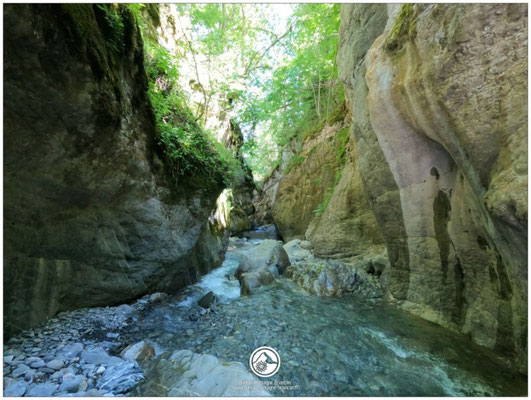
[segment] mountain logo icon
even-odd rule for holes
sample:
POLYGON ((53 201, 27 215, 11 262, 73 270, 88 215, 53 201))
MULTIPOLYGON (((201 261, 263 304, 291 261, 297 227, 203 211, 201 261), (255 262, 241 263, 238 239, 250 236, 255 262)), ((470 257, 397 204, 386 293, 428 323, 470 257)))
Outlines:
POLYGON ((272 376, 278 372, 281 363, 279 354, 276 350, 270 347, 263 346, 258 348, 254 350, 250 357, 249 362, 250 367, 254 374, 260 377, 268 377, 272 376))

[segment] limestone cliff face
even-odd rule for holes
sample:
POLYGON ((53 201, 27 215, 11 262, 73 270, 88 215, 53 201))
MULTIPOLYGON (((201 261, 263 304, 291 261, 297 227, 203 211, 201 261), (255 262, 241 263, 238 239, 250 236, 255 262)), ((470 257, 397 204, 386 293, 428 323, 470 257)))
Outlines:
POLYGON ((347 149, 348 157, 324 211, 316 216, 311 212, 324 196, 323 188, 315 182, 325 173, 332 154, 327 135, 318 138, 315 154, 323 154, 323 158, 307 155, 298 168, 293 168, 280 181, 272 209, 275 222, 285 239, 305 237, 311 241, 318 256, 332 258, 389 259, 380 279, 388 300, 413 313, 469 335, 476 342, 517 360, 521 368, 525 369, 527 334, 527 5, 387 5, 343 4, 341 8, 341 25, 339 34, 338 71, 345 88, 352 124, 347 149))
POLYGON ((120 9, 124 27, 116 30, 99 7, 90 5, 7 5, 4 9, 5 54, 4 59, 4 325, 7 335, 36 324, 62 310, 85 306, 116 304, 152 291, 177 289, 196 280, 199 273, 204 273, 220 262, 225 244, 214 219, 208 220, 222 185, 210 184, 202 176, 187 176, 175 181, 164 161, 164 156, 159 146, 152 113, 146 93, 147 81, 143 65, 142 43, 135 20, 126 8, 120 9))
POLYGON ((527 52, 527 5, 397 5, 389 6, 343 5, 338 66, 347 90, 354 121, 354 133, 358 146, 358 163, 366 194, 386 240, 390 263, 382 278, 389 295, 404 308, 433 321, 470 334, 474 341, 525 360, 527 315, 527 52), (367 37, 367 26, 373 29, 372 39, 367 37))
POLYGON ((302 143, 300 152, 292 158, 290 162, 284 170, 284 176, 279 182, 271 212, 276 226, 283 238, 287 242, 293 239, 304 239, 306 230, 315 216, 315 211, 326 199, 328 188, 333 188, 336 175, 341 170, 337 154, 340 144, 336 138, 336 134, 343 129, 348 129, 344 120, 331 124, 325 125, 323 129, 306 138, 302 143))

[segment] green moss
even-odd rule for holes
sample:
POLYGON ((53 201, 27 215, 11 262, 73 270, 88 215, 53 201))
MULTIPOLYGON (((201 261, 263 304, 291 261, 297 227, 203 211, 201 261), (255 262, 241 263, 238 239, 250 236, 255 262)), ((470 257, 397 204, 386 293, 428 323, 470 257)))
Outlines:
POLYGON ((346 152, 346 148, 349 138, 350 131, 350 127, 348 126, 339 131, 336 135, 336 162, 340 165, 344 165, 346 152))
POLYGON ((401 49, 407 40, 413 39, 416 34, 416 16, 414 8, 414 4, 409 3, 403 5, 396 18, 393 26, 386 40, 386 46, 389 51, 396 51, 401 49))
POLYGON ((179 73, 177 60, 173 54, 147 37, 144 37, 145 57, 144 62, 149 82, 148 94, 154 111, 159 139, 157 144, 161 147, 165 163, 175 184, 183 177, 187 177, 187 182, 199 187, 208 184, 220 184, 226 187, 240 179, 243 174, 241 164, 232 155, 223 144, 219 143, 212 135, 200 126, 187 104, 185 96, 178 84, 179 73))
POLYGON ((289 161, 284 172, 286 174, 287 174, 295 167, 301 164, 304 160, 304 156, 298 155, 294 155, 289 161))

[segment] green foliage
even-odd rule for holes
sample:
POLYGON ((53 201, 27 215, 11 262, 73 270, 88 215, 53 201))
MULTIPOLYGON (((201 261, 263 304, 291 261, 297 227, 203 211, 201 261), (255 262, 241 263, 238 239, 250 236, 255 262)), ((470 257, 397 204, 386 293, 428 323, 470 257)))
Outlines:
MULTIPOLYGON (((270 142, 276 143, 276 148, 280 149, 297 136, 301 141, 322 129, 325 124, 338 116, 335 112, 344 100, 343 89, 337 78, 336 58, 339 22, 339 4, 317 4, 297 4, 289 23, 292 28, 283 45, 285 56, 265 80, 257 80, 255 84, 263 87, 263 96, 256 96, 254 92, 245 92, 242 96, 246 106, 240 116, 242 124, 252 127, 262 126, 262 135, 271 137, 270 142)), ((260 154, 257 152, 248 154, 253 171, 266 168, 274 162, 270 154, 260 154)), ((276 156, 280 155, 278 150, 276 156)))
MULTIPOLYGON (((188 106, 184 93, 180 89, 178 83, 179 74, 177 57, 144 35, 145 65, 149 83, 148 95, 154 110, 157 130, 159 134, 159 143, 163 148, 171 172, 176 181, 182 176, 201 176, 211 183, 221 183, 228 187, 233 181, 241 178, 243 172, 240 164, 230 153, 227 149, 197 123, 192 112, 188 106)), ((141 20, 140 7, 136 7, 135 16, 141 20)))
POLYGON ((416 17, 414 8, 414 4, 409 3, 402 6, 396 18, 393 26, 386 40, 386 48, 390 51, 400 50, 407 40, 414 37, 416 32, 416 17))
POLYGON ((124 22, 121 12, 126 9, 120 8, 116 5, 107 4, 103 5, 98 4, 97 7, 103 15, 106 25, 104 32, 105 39, 109 47, 115 52, 119 53, 123 50, 124 36, 124 22))

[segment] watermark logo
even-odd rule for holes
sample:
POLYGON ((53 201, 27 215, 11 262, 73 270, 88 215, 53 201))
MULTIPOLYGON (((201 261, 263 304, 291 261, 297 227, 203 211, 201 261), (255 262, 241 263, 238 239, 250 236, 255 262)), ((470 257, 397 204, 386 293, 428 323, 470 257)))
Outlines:
POLYGON ((254 350, 250 357, 249 362, 250 367, 254 374, 260 377, 268 377, 272 376, 277 373, 280 367, 281 362, 280 357, 277 351, 271 347, 267 347, 263 346, 258 348, 254 350))

